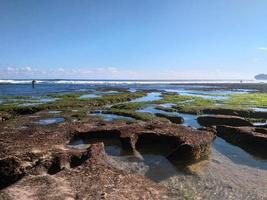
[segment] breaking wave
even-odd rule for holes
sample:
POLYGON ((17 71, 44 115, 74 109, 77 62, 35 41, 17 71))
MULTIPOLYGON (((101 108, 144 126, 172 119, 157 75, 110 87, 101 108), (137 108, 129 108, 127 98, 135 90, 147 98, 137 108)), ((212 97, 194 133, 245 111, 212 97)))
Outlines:
MULTIPOLYGON (((132 84, 192 84, 203 83, 201 84, 210 83, 240 83, 240 80, 57 80, 38 80, 37 78, 36 83, 47 84, 80 84, 101 85, 111 85, 132 84)), ((24 80, 14 79, 0 79, 0 84, 31 84, 32 80, 28 80, 22 79, 24 80)), ((267 81, 248 80, 244 80, 241 82, 246 83, 257 83, 264 82, 266 83, 267 81)))

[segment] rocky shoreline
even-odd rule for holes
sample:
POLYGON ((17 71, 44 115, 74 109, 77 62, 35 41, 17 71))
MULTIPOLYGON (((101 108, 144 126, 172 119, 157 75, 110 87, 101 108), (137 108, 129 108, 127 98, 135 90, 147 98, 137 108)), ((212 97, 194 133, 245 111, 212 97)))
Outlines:
MULTIPOLYGON (((148 91, 129 94, 121 90, 122 94, 114 94, 88 100, 78 100, 79 95, 73 94, 64 95, 61 100, 41 106, 25 108, 15 107, 6 107, 1 111, 0 152, 0 199, 134 199, 183 199, 188 197, 182 192, 173 191, 171 186, 153 180, 141 173, 134 172, 122 166, 119 160, 114 159, 107 151, 108 145, 105 141, 114 141, 118 147, 111 148, 121 148, 122 154, 129 154, 137 160, 142 160, 141 151, 147 146, 156 148, 162 152, 161 156, 169 162, 178 165, 190 174, 210 160, 212 145, 216 135, 254 155, 265 158, 267 131, 266 126, 255 126, 248 116, 256 120, 266 119, 266 112, 260 112, 244 110, 236 110, 229 108, 205 108, 200 106, 196 108, 203 111, 196 118, 202 128, 196 128, 182 125, 186 120, 173 111, 181 112, 179 108, 179 102, 189 101, 187 97, 165 93, 163 99, 151 102, 131 102, 132 99, 144 97, 148 91), (106 113, 126 116, 131 118, 107 121, 91 114, 99 110, 98 114, 106 113), (155 109, 163 112, 155 113, 139 113, 137 110, 152 103, 156 104, 155 109), (93 141, 81 147, 75 143, 79 141, 93 141), (173 103, 174 99, 177 104, 165 108, 162 103, 173 103)), ((195 97, 195 101, 201 102, 202 100, 195 97)), ((194 109, 188 112, 196 114, 194 109)), ((182 184, 175 181, 176 186, 182 184)))
MULTIPOLYGON (((122 197, 127 198, 133 197, 137 199, 142 197, 162 199, 164 191, 167 192, 166 188, 160 186, 137 174, 126 174, 111 167, 106 160, 106 156, 103 143, 97 143, 84 150, 73 149, 68 145, 72 138, 79 137, 118 138, 121 142, 123 147, 133 150, 137 150, 141 145, 160 143, 163 147, 169 145, 170 149, 169 159, 194 162, 204 159, 209 156, 211 148, 211 143, 213 139, 213 133, 205 131, 199 131, 191 128, 168 123, 156 122, 147 123, 143 122, 128 125, 123 122, 84 122, 64 123, 59 126, 50 127, 44 126, 38 126, 29 130, 21 130, 5 127, 1 134, 1 148, 0 173, 1 197, 8 199, 11 194, 12 188, 16 188, 15 190, 26 187, 36 187, 37 182, 33 180, 40 180, 40 176, 44 176, 44 180, 51 176, 59 176, 64 179, 66 173, 73 174, 73 179, 83 179, 83 184, 78 187, 76 182, 71 182, 76 186, 70 190, 74 192, 76 187, 79 188, 74 195, 83 194, 82 190, 84 190, 92 181, 100 184, 98 190, 105 194, 109 200, 111 198, 117 199, 122 197), (131 183, 124 183, 125 196, 120 196, 121 191, 110 193, 104 191, 106 179, 110 179, 110 175, 103 175, 103 180, 97 176, 89 182, 85 182, 85 178, 83 172, 77 173, 77 168, 81 171, 86 171, 91 177, 95 172, 95 168, 101 171, 110 171, 124 178, 131 175, 131 180, 135 182, 135 190, 138 194, 131 191, 131 183), (157 192, 144 192, 146 187, 157 192), (23 179, 28 179, 27 183, 23 179), (143 184, 138 184, 139 180, 143 184)), ((99 198, 100 193, 95 194, 90 190, 85 194, 96 195, 89 198, 99 198)), ((41 191, 33 195, 44 198, 41 191)), ((49 198, 57 198, 58 194, 50 194, 49 198)), ((118 189, 120 181, 113 186, 118 189)))

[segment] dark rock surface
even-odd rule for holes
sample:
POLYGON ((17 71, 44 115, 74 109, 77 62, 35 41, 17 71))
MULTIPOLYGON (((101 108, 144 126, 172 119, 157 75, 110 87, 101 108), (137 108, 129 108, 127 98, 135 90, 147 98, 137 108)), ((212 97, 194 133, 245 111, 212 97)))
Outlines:
POLYGON ((197 119, 198 123, 203 126, 207 126, 207 127, 220 125, 237 126, 235 127, 244 126, 252 126, 254 125, 245 119, 237 116, 221 115, 206 115, 204 116, 199 116, 197 119))
POLYGON ((74 149, 69 146, 70 141, 76 137, 86 137, 109 138, 118 139, 121 143, 123 148, 132 150, 140 148, 148 142, 155 141, 159 142, 163 147, 168 145, 172 148, 167 158, 195 162, 204 159, 210 154, 212 141, 214 136, 212 132, 196 130, 192 128, 181 126, 174 124, 158 122, 138 122, 131 125, 121 121, 107 122, 99 120, 85 119, 82 121, 69 121, 66 117, 66 122, 45 126, 41 126, 35 123, 29 123, 29 118, 26 116, 16 118, 16 121, 10 121, 1 124, 0 139, 0 184, 2 189, 0 192, 0 199, 103 199, 168 199, 168 191, 165 187, 161 186, 142 175, 128 172, 120 170, 109 164, 104 148, 103 143, 98 143, 92 144, 86 149, 74 149))
POLYGON ((207 158, 210 153, 211 147, 211 143, 214 137, 213 133, 206 131, 202 131, 198 130, 188 127, 167 123, 146 123, 130 124, 108 123, 100 127, 93 128, 89 130, 87 129, 81 129, 77 132, 74 137, 86 137, 91 139, 100 138, 119 138, 121 142, 123 141, 122 146, 131 146, 132 149, 136 148, 137 149, 143 145, 148 144, 162 144, 163 148, 167 145, 170 149, 171 148, 169 156, 178 160, 181 159, 185 159, 192 162, 207 158), (187 146, 188 151, 185 151, 184 146, 187 146))
POLYGON ((226 115, 237 116, 248 118, 267 118, 267 112, 262 112, 250 110, 238 110, 223 108, 206 108, 208 109, 203 109, 201 112, 204 114, 222 115, 226 115))
POLYGON ((24 176, 24 170, 20 165, 20 161, 15 157, 7 157, 0 160, 0 189, 1 189, 15 182, 24 176))
POLYGON ((178 124, 182 124, 184 121, 184 119, 182 117, 170 114, 158 113, 154 114, 158 117, 166 118, 167 119, 174 123, 178 124))
MULTIPOLYGON (((87 151, 88 159, 81 165, 74 168, 74 169, 67 167, 63 170, 59 171, 53 175, 42 173, 36 175, 26 176, 22 179, 9 187, 0 192, 0 199, 78 199, 167 199, 167 192, 166 188, 155 183, 147 179, 140 175, 134 174, 129 174, 109 166, 107 161, 103 143, 97 143, 90 146, 87 151)), ((69 151, 65 149, 64 151, 69 151)))
POLYGON ((221 137, 230 143, 239 146, 250 153, 256 156, 261 157, 266 159, 267 157, 267 153, 266 155, 267 149, 267 129, 263 128, 247 127, 239 127, 221 126, 217 126, 216 130, 219 137, 221 137))

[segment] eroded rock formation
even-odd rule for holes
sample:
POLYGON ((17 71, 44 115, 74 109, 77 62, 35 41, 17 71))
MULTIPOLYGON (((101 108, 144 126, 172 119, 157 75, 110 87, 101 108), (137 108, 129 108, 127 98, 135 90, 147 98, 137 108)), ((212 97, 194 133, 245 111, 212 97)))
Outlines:
POLYGON ((70 146, 71 141, 78 137, 107 138, 112 138, 118 140, 121 144, 122 148, 133 151, 137 150, 148 144, 157 144, 164 148, 168 146, 170 150, 167 156, 169 159, 190 162, 195 162, 206 158, 210 155, 211 145, 214 135, 210 132, 168 123, 156 122, 139 122, 131 124, 122 121, 112 122, 105 122, 97 120, 88 120, 72 122, 64 122, 58 125, 42 126, 36 124, 28 125, 20 129, 29 119, 25 117, 16 119, 16 123, 10 122, 1 127, 0 154, 0 185, 2 189, 0 193, 0 199, 27 199, 32 198, 55 199, 98 199, 102 198, 111 199, 168 199, 168 192, 166 188, 155 183, 142 175, 119 170, 108 162, 103 143, 97 143, 90 145, 85 149, 77 149, 70 146))
POLYGON ((158 113, 154 114, 158 117, 159 117, 165 118, 171 121, 172 123, 181 124, 185 121, 184 120, 182 117, 170 114, 158 113))
POLYGON ((203 116, 199 116, 197 119, 198 123, 203 126, 208 126, 206 127, 213 126, 224 125, 240 127, 238 126, 252 126, 254 125, 245 119, 241 117, 236 116, 220 115, 205 115, 203 116))
POLYGON ((239 127, 221 126, 217 126, 216 128, 217 132, 217 135, 223 138, 227 141, 235 145, 239 146, 252 154, 263 158, 267 158, 267 153, 266 155, 267 149, 267 129, 263 128, 249 127, 239 127))

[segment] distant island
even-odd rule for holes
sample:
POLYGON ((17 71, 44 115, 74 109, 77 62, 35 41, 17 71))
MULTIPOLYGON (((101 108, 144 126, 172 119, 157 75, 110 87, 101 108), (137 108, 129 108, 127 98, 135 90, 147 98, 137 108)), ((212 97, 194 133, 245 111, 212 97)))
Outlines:
POLYGON ((255 76, 255 79, 258 80, 267 80, 267 74, 259 74, 255 76))

